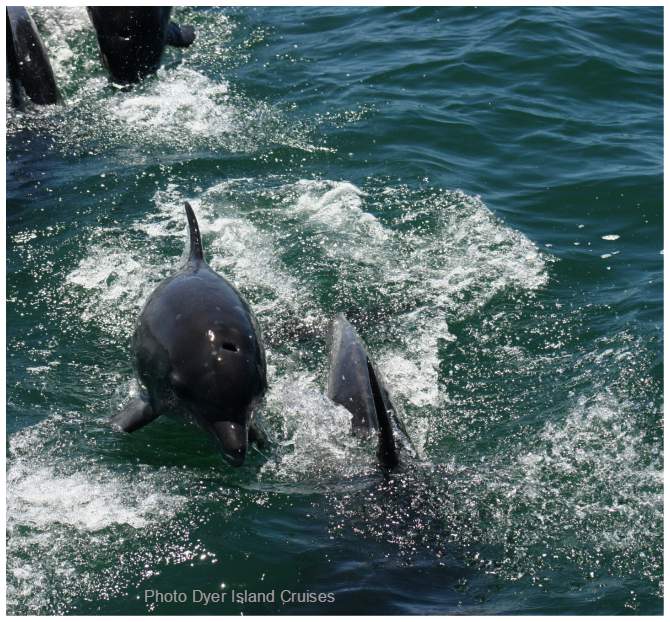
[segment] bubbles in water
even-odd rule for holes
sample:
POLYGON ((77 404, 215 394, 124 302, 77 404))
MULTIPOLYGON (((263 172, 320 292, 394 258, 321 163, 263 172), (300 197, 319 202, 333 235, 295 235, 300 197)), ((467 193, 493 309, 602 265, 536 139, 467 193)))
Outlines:
POLYGON ((94 32, 86 11, 85 7, 30 7, 29 10, 38 28, 48 52, 49 57, 59 88, 67 93, 76 83, 77 67, 82 65, 89 71, 100 64, 94 32))
POLYGON ((643 575, 654 576, 660 572, 660 560, 656 557, 662 522, 662 464, 643 440, 633 412, 634 407, 608 392, 589 398, 581 397, 562 422, 546 424, 531 448, 520 451, 511 464, 503 465, 497 460, 494 477, 487 477, 487 486, 493 495, 484 497, 493 506, 491 536, 507 542, 513 562, 503 569, 506 574, 530 567, 559 567, 568 561, 601 574, 609 568, 625 574, 641 569, 643 575))
POLYGON ((275 442, 277 448, 273 459, 265 463, 260 474, 261 480, 269 478, 277 482, 291 482, 304 483, 308 492, 315 486, 322 489, 345 485, 346 480, 373 475, 376 471, 375 457, 371 449, 376 445, 359 441, 351 433, 351 414, 341 406, 336 405, 326 398, 318 383, 304 374, 293 376, 288 374, 274 383, 268 394, 266 418, 275 424, 276 434, 275 442))
MULTIPOLYGON (((346 182, 302 180, 291 184, 278 179, 265 186, 257 180, 241 179, 220 183, 194 197, 184 196, 174 183, 155 194, 156 211, 153 216, 141 218, 120 234, 96 230, 88 254, 66 279, 65 300, 77 299, 80 303, 68 307, 85 309, 79 320, 91 322, 121 337, 131 332, 133 319, 158 281, 177 270, 180 263, 175 257, 167 261, 160 251, 166 242, 186 248, 183 200, 188 198, 196 209, 210 266, 232 280, 249 299, 258 316, 272 355, 268 358, 279 387, 288 373, 323 373, 327 355, 323 345, 329 317, 341 310, 354 317, 364 308, 367 313, 358 317, 361 329, 373 328, 369 346, 380 364, 394 395, 412 411, 408 426, 421 447, 433 425, 429 422, 443 402, 439 377, 440 343, 454 341, 447 324, 448 317, 462 317, 476 310, 505 288, 535 290, 545 282, 544 259, 528 240, 499 223, 480 201, 459 193, 434 193, 414 199, 408 189, 383 190, 385 205, 412 206, 411 218, 429 217, 437 232, 424 236, 420 227, 408 228, 407 214, 400 215, 403 231, 380 210, 377 216, 367 211, 365 200, 374 195, 346 182), (306 371, 299 355, 303 343, 313 353, 306 371), (324 269, 334 274, 334 289, 323 291, 324 269), (317 302, 334 294, 334 305, 329 308, 317 302), (380 310, 377 315, 367 316, 369 308, 380 310), (361 293, 362 299, 352 299, 353 293, 361 293)), ((328 417, 315 416, 311 421, 325 426, 328 417)))
POLYGON ((295 122, 290 124, 283 113, 263 101, 252 100, 239 92, 231 93, 228 80, 204 72, 202 64, 213 56, 221 60, 221 46, 230 36, 232 26, 227 16, 217 12, 216 18, 198 24, 197 45, 184 51, 167 47, 159 73, 131 87, 119 88, 111 83, 102 65, 94 32, 84 8, 34 7, 33 13, 40 26, 64 99, 62 106, 30 107, 25 113, 12 110, 7 118, 9 134, 26 129, 49 136, 51 146, 69 156, 80 154, 110 154, 119 150, 121 160, 142 163, 149 153, 156 159, 168 152, 194 153, 204 150, 239 152, 257 152, 272 143, 310 152, 321 148, 311 143, 308 129, 295 122))
MULTIPOLYGON (((100 454, 91 456, 82 451, 82 429, 87 428, 76 414, 54 415, 37 425, 12 435, 8 455, 7 486, 8 583, 7 592, 8 610, 17 613, 62 614, 68 612, 73 601, 90 599, 100 601, 124 594, 132 582, 152 576, 166 563, 182 563, 200 554, 203 546, 192 541, 189 534, 192 521, 190 499, 199 495, 198 487, 184 487, 183 470, 179 467, 153 469, 143 466, 126 464, 122 470, 105 463, 100 454)), ((235 505, 221 505, 234 512, 235 505)))
MULTIPOLYGON (((209 263, 238 287, 256 310, 267 343, 270 387, 261 415, 275 442, 261 466, 250 475, 228 476, 236 486, 309 494, 326 489, 332 534, 347 531, 388 542, 409 559, 425 550, 439 559, 457 557, 505 579, 541 581, 545 573, 576 567, 583 573, 626 572, 661 582, 662 451, 653 452, 644 437, 656 399, 641 353, 647 346, 612 334, 586 352, 571 341, 583 320, 542 300, 553 260, 519 232, 501 223, 480 199, 460 192, 392 186, 372 178, 360 188, 347 180, 303 179, 287 176, 228 179, 203 190, 173 178, 159 179, 152 212, 81 228, 81 244, 64 246, 60 258, 38 252, 44 232, 21 232, 12 238, 37 285, 34 302, 49 302, 48 317, 56 331, 126 348, 129 363, 104 378, 121 389, 98 399, 96 416, 106 416, 121 394, 131 393, 129 340, 137 314, 155 285, 179 267, 187 240, 183 204, 187 198, 197 210, 209 263), (406 419, 410 435, 425 461, 384 481, 375 465, 374 444, 351 436, 349 414, 324 397, 327 325, 335 312, 344 312, 365 339, 406 419), (556 386, 533 408, 535 384, 556 386), (613 378, 604 369, 619 371, 625 380, 613 378)), ((135 446, 130 451, 108 432, 86 435, 93 416, 51 412, 42 423, 11 436, 8 465, 8 606, 12 611, 65 613, 76 598, 110 598, 166 561, 189 561, 196 548, 188 531, 207 498, 234 513, 237 497, 231 486, 220 499, 220 479, 191 488, 192 464, 185 471, 169 461, 185 461, 176 449, 155 443, 156 465, 135 446), (148 464, 133 463, 139 452, 148 464)), ((127 91, 112 88, 99 65, 94 37, 84 10, 42 7, 35 11, 66 97, 65 107, 10 114, 9 130, 47 128, 65 153, 124 151, 122 160, 134 165, 169 151, 263 152, 278 145, 309 152, 322 148, 307 130, 267 103, 253 100, 202 67, 215 48, 223 55, 232 24, 221 14, 198 31, 200 47, 187 54, 171 52, 158 75, 127 91)), ((55 344, 28 355, 31 377, 53 374, 55 367, 36 363, 52 357, 55 344)), ((100 359, 91 364, 77 362, 81 382, 100 385, 100 359)))
POLYGON ((168 144, 188 149, 189 144, 216 143, 228 136, 237 132, 237 112, 229 103, 228 86, 226 82, 217 83, 194 70, 183 67, 175 69, 160 68, 156 78, 136 87, 127 93, 117 94, 110 103, 110 110, 120 123, 137 132, 146 140, 154 144, 168 144))

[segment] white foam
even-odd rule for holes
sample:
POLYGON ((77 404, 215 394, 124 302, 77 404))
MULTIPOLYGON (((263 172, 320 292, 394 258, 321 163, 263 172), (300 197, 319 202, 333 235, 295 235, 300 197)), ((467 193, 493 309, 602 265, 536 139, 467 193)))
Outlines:
MULTIPOLYGON (((7 524, 10 534, 18 524, 40 530, 48 530, 50 526, 56 523, 70 526, 82 531, 95 532, 117 524, 125 524, 137 529, 166 515, 166 500, 165 495, 147 491, 146 482, 130 483, 121 481, 110 472, 83 471, 68 475, 57 475, 52 467, 20 463, 11 467, 8 477, 8 488, 12 490, 8 500, 7 511, 12 520, 7 524)), ((170 513, 176 510, 175 498, 171 496, 169 501, 170 513)))
POLYGON ((120 93, 110 101, 112 114, 132 128, 156 137, 161 143, 171 139, 178 145, 195 138, 211 140, 230 133, 235 129, 234 118, 235 112, 228 102, 228 84, 224 82, 215 82, 195 70, 182 66, 175 69, 160 68, 155 78, 126 93, 120 93))
POLYGON ((202 67, 214 57, 220 59, 227 54, 226 41, 232 29, 231 20, 223 14, 198 26, 198 43, 184 52, 168 48, 158 73, 129 88, 114 88, 100 59, 93 29, 84 7, 35 7, 34 13, 50 55, 58 83, 65 96, 63 106, 31 108, 28 115, 13 110, 9 120, 9 131, 28 126, 42 127, 46 120, 56 147, 70 154, 83 151, 89 153, 124 149, 123 158, 138 164, 150 153, 164 150, 193 152, 204 149, 250 152, 265 148, 267 144, 280 144, 307 151, 329 149, 310 144, 308 129, 289 125, 282 112, 265 102, 252 100, 238 92, 231 96, 228 80, 203 73, 202 67))
MULTIPOLYGON (((37 6, 28 8, 37 24, 49 57, 58 84, 66 87, 70 85, 75 74, 74 63, 78 61, 77 54, 73 49, 73 40, 79 40, 83 34, 89 31, 93 33, 90 21, 84 7, 59 7, 37 6)), ((76 52, 79 51, 75 45, 76 52)))
POLYGON ((318 223, 337 230, 343 233, 354 231, 381 241, 388 237, 388 233, 378 221, 375 216, 363 210, 363 201, 366 194, 353 184, 348 182, 301 180, 295 185, 295 189, 298 193, 298 198, 294 208, 295 212, 306 214, 309 221, 318 223))
MULTIPOLYGON (((419 231, 397 232, 366 211, 366 194, 349 182, 299 180, 294 184, 281 184, 263 192, 282 207, 270 217, 289 231, 281 230, 283 236, 298 235, 314 240, 326 235, 322 253, 332 260, 328 267, 339 272, 345 297, 350 287, 399 312, 389 316, 387 329, 394 337, 381 352, 373 352, 395 394, 414 407, 439 407, 444 398, 440 393, 439 344, 455 339, 448 329, 447 317, 466 317, 507 287, 531 292, 546 283, 545 259, 528 239, 500 223, 477 198, 458 193, 437 193, 422 202, 422 209, 434 219, 436 229, 426 236, 419 231)), ((307 328, 325 324, 326 316, 315 304, 307 281, 297 279, 279 259, 281 242, 270 231, 260 230, 231 197, 244 197, 256 181, 242 178, 218 184, 191 201, 197 212, 211 267, 225 275, 251 296, 254 309, 268 326, 302 317, 307 328)), ((161 278, 177 270, 180 260, 167 260, 139 247, 127 235, 115 236, 112 245, 105 242, 109 232, 97 231, 89 253, 65 281, 90 291, 85 297, 83 319, 114 329, 114 321, 123 316, 118 332, 129 331, 129 321, 161 278)), ((183 194, 172 184, 155 194, 156 213, 138 220, 133 227, 149 238, 143 245, 151 247, 151 240, 170 238, 185 244, 187 237, 183 211, 183 194)), ((391 189, 385 190, 385 201, 394 196, 391 189)), ((399 188, 397 200, 408 200, 399 188)))
MULTIPOLYGON (((623 572, 640 564, 651 577, 656 573, 654 553, 663 521, 663 480, 662 457, 654 458, 635 422, 634 406, 606 392, 589 399, 579 398, 562 421, 548 422, 537 438, 532 441, 533 447, 520 453, 513 464, 500 464, 500 471, 483 476, 487 486, 503 499, 494 515, 491 532, 493 538, 503 542, 509 533, 514 535, 519 553, 523 553, 533 543, 540 543, 557 558, 573 560, 584 566, 599 564, 597 557, 605 552, 613 557, 613 565, 623 572), (631 559, 630 550, 642 551, 643 555, 631 559), (571 533, 571 538, 563 541, 563 532, 571 533), (522 514, 514 511, 520 507, 528 508, 522 514)), ((527 573, 538 560, 509 559, 510 568, 521 564, 527 573)))
POLYGON ((351 435, 351 414, 345 409, 326 398, 318 383, 305 374, 295 375, 286 375, 275 382, 268 393, 267 402, 268 411, 279 414, 278 450, 273 460, 266 462, 261 469, 261 476, 284 482, 306 482, 310 485, 323 485, 329 482, 341 483, 350 477, 368 475, 376 470, 376 463, 371 449, 376 446, 374 442, 366 444, 351 435))
POLYGON ((79 321, 96 324, 111 335, 121 337, 128 337, 135 318, 145 300, 160 280, 162 274, 159 268, 151 265, 147 256, 142 254, 140 249, 135 250, 124 244, 120 247, 104 242, 88 245, 88 253, 74 270, 66 276, 63 292, 64 298, 71 301, 79 313, 79 321))
POLYGON ((136 576, 137 569, 118 558, 124 547, 124 538, 133 541, 135 560, 144 559, 147 567, 158 562, 152 556, 158 551, 166 552, 175 542, 166 541, 155 544, 155 551, 142 550, 147 534, 157 533, 183 510, 188 500, 186 496, 174 491, 173 476, 167 472, 132 468, 119 472, 72 451, 72 438, 67 428, 77 422, 77 415, 53 416, 37 425, 14 434, 9 444, 7 478, 7 496, 8 574, 7 597, 9 610, 26 613, 65 613, 72 600, 90 594, 109 593, 126 588, 129 578, 136 576), (96 568, 96 560, 109 564, 110 556, 114 562, 110 576, 96 568), (124 570, 130 575, 122 578, 124 570))
MULTIPOLYGON (((399 326, 400 346, 384 353, 381 365, 391 378, 393 387, 416 406, 438 405, 440 401, 438 382, 439 370, 438 347, 442 340, 453 340, 446 321, 447 314, 461 318, 477 310, 502 290, 509 288, 532 291, 542 287, 547 281, 544 258, 533 243, 495 218, 480 199, 457 192, 436 194, 421 203, 423 211, 436 218, 436 229, 428 235, 412 232, 399 233, 384 226, 376 217, 365 211, 366 194, 352 184, 344 182, 302 180, 293 186, 281 190, 296 193, 292 209, 294 213, 307 215, 307 225, 316 219, 333 232, 324 245, 326 254, 343 262, 341 270, 342 279, 346 281, 353 271, 372 296, 376 292, 391 307, 412 307, 392 320, 399 326), (348 264, 352 261, 356 263, 355 269, 348 264)), ((408 198, 404 189, 385 188, 384 194, 402 201, 408 198)), ((418 216, 420 212, 409 212, 410 219, 418 216)))

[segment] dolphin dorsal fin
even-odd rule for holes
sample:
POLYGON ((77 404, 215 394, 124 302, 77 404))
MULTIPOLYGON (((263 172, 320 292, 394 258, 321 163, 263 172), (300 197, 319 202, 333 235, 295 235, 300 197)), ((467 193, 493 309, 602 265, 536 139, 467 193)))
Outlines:
POLYGON ((191 205, 187 202, 185 202, 185 208, 189 226, 190 238, 190 245, 189 262, 197 262, 204 261, 203 250, 201 238, 198 223, 191 205))
POLYGON ((396 468, 400 461, 399 455, 400 450, 396 443, 393 431, 393 425, 391 421, 390 415, 394 410, 387 393, 380 381, 377 371, 373 362, 367 357, 367 364, 370 386, 374 402, 379 432, 378 435, 378 441, 377 456, 381 466, 386 469, 391 470, 396 468))

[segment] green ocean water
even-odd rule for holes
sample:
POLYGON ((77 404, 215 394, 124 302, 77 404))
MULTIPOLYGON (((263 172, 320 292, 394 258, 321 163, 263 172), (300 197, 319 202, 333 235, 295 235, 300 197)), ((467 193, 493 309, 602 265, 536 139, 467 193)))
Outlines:
POLYGON ((176 18, 195 26, 199 37, 189 50, 168 50, 158 75, 127 91, 111 86, 98 60, 95 37, 83 8, 34 8, 65 99, 63 107, 7 112, 7 606, 9 614, 157 613, 660 614, 663 608, 662 241, 662 8, 180 8, 176 18), (135 318, 153 287, 179 267, 186 248, 185 199, 198 213, 209 263, 238 286, 257 314, 266 345, 270 387, 260 415, 273 440, 238 470, 226 466, 199 429, 162 419, 130 436, 111 430, 106 421, 134 392, 130 343, 135 318), (370 346, 421 458, 387 481, 375 465, 374 446, 349 436, 349 414, 325 398, 328 321, 343 311, 370 346), (232 602, 233 594, 268 594, 275 602, 232 602), (193 591, 226 594, 226 602, 204 605, 193 591), (156 602, 155 594, 185 593, 184 603, 156 602), (309 602, 307 594, 332 594, 331 602, 309 602))

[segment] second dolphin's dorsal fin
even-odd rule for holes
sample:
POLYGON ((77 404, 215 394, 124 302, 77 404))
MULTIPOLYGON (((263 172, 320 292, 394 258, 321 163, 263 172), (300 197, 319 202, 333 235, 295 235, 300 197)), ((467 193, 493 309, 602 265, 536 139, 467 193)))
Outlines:
POLYGON ((384 468, 390 470, 395 469, 399 463, 399 448, 396 443, 391 415, 395 413, 394 408, 388 396, 387 392, 381 383, 376 369, 372 361, 368 358, 367 363, 370 385, 375 406, 375 409, 379 431, 378 442, 377 455, 380 465, 384 468))
POLYGON ((331 328, 330 343, 331 348, 327 395, 332 401, 345 407, 352 415, 352 428, 355 433, 365 436, 377 434, 377 455, 380 466, 389 471, 396 469, 401 463, 401 454, 416 455, 415 451, 390 396, 379 371, 370 357, 364 344, 353 327, 341 313, 334 320, 331 328))
POLYGON ((330 344, 330 356, 327 395, 332 401, 345 407, 352 415, 352 429, 355 434, 362 436, 368 436, 379 428, 375 410, 375 404, 370 388, 366 350, 352 325, 346 319, 343 314, 339 314, 333 321, 329 338, 330 344))
POLYGON ((190 238, 189 262, 197 262, 204 261, 203 248, 198 223, 191 205, 187 202, 185 202, 185 208, 189 226, 190 238))

